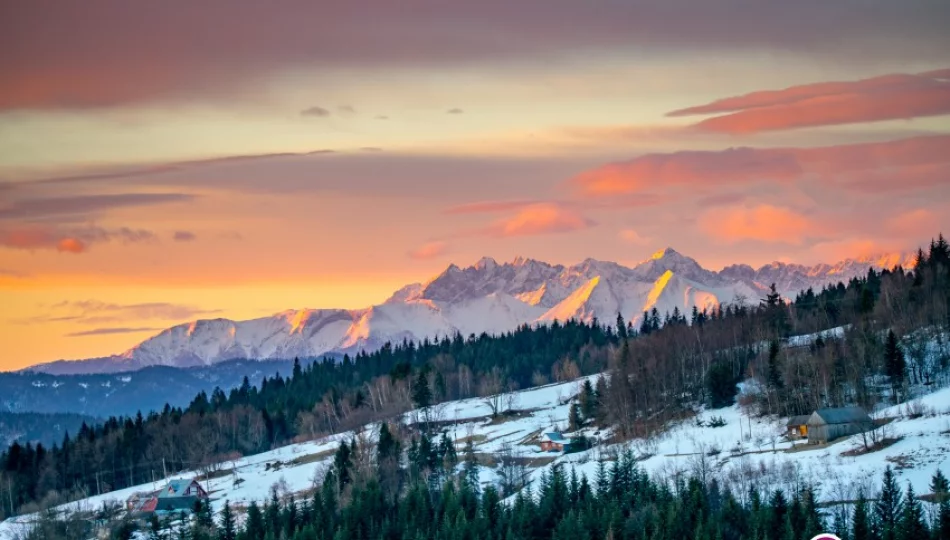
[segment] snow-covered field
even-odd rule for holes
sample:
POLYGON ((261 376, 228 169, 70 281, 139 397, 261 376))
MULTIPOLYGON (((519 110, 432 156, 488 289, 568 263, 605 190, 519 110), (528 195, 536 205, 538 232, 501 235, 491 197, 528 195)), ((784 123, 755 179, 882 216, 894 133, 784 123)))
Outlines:
MULTIPOLYGON (((521 458, 556 457, 529 472, 532 481, 558 463, 594 478, 600 460, 613 460, 620 452, 629 451, 638 458, 641 467, 656 478, 671 479, 677 475, 706 474, 742 494, 752 482, 770 489, 793 489, 805 483, 815 486, 822 501, 853 500, 860 489, 871 496, 877 489, 886 466, 894 467, 900 483, 911 483, 918 494, 929 493, 929 479, 938 468, 950 474, 950 387, 917 398, 912 408, 905 404, 876 411, 876 418, 894 418, 885 428, 888 437, 900 440, 886 448, 860 455, 843 455, 862 446, 862 435, 846 438, 824 447, 810 447, 799 441, 798 446, 783 439, 785 419, 751 418, 737 405, 720 409, 700 411, 696 417, 671 426, 665 433, 648 441, 637 440, 617 445, 602 445, 588 451, 566 455, 542 453, 536 444, 536 435, 551 429, 566 430, 571 398, 578 393, 585 379, 550 385, 502 396, 502 408, 521 412, 492 422, 490 406, 483 397, 446 403, 430 409, 430 420, 439 421, 462 452, 464 438, 472 436, 478 454, 496 454, 504 449, 515 453, 521 458), (725 426, 709 427, 712 418, 721 418, 725 426)), ((356 433, 346 432, 310 442, 296 444, 222 464, 220 469, 232 472, 207 481, 215 510, 220 509, 225 500, 241 505, 266 499, 274 485, 290 493, 310 489, 331 461, 340 441, 350 439, 356 433)), ((160 483, 142 485, 68 504, 66 508, 93 509, 108 501, 123 501, 134 492, 158 489, 160 483)), ((0 523, 0 539, 7 540, 28 526, 31 516, 23 516, 0 523)), ((480 476, 483 482, 497 482, 497 471, 483 466, 480 476)), ((401 417, 404 422, 418 421, 421 411, 412 411, 401 417)), ((379 425, 367 425, 362 434, 372 439, 379 425)), ((173 476, 182 479, 197 476, 197 471, 173 476)))

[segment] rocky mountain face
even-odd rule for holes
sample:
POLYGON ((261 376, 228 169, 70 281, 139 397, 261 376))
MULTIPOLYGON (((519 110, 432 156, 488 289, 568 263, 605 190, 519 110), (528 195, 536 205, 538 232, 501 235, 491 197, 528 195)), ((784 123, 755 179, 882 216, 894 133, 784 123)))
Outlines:
POLYGON ((731 265, 717 272, 702 268, 695 260, 669 248, 632 267, 590 258, 570 267, 521 258, 503 264, 487 257, 464 269, 453 265, 427 282, 410 284, 397 291, 384 303, 359 310, 321 309, 290 310, 267 317, 244 321, 221 319, 199 320, 169 328, 120 355, 83 361, 57 362, 35 366, 29 370, 50 373, 109 373, 134 370, 150 366, 204 366, 235 358, 264 359, 312 358, 324 355, 375 349, 387 343, 460 334, 500 333, 524 324, 540 324, 566 319, 613 321, 618 313, 636 324, 644 312, 655 308, 662 314, 678 309, 682 313, 737 302, 758 302, 773 282, 785 297, 794 297, 798 292, 863 275, 870 269, 912 264, 913 256, 893 255, 809 266, 774 262, 756 269, 746 265, 731 265))

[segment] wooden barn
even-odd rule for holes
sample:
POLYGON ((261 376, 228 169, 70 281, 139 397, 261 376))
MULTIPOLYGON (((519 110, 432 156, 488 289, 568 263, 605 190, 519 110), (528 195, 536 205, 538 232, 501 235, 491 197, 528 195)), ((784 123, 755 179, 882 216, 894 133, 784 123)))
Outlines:
POLYGON ((862 407, 844 407, 842 408, 825 408, 815 411, 809 418, 807 422, 807 437, 810 444, 816 444, 825 443, 840 438, 872 430, 875 426, 874 422, 862 407))
POLYGON ((799 415, 790 417, 786 424, 786 435, 789 440, 805 439, 808 435, 808 428, 807 424, 811 415, 799 415))

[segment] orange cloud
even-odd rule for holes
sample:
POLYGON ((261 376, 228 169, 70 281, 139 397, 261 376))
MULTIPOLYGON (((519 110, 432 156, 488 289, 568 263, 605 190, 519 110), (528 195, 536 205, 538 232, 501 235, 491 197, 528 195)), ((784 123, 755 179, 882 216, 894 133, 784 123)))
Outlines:
POLYGON ((901 213, 887 219, 886 223, 888 230, 898 234, 912 236, 932 234, 940 228, 939 219, 932 211, 920 208, 901 213))
POLYGON ((571 181, 585 194, 599 196, 630 194, 648 189, 673 185, 696 184, 739 183, 763 179, 782 180, 797 177, 802 173, 801 166, 790 152, 780 149, 775 150, 746 148, 732 148, 722 151, 685 151, 666 154, 650 154, 624 162, 611 163, 581 174, 571 181))
POLYGON ((67 237, 58 241, 56 248, 59 251, 79 254, 84 252, 86 249, 86 244, 77 238, 67 237))
POLYGON ((809 178, 872 189, 905 189, 944 185, 950 169, 950 135, 935 135, 875 143, 866 143, 808 148, 732 148, 720 151, 690 151, 662 154, 649 154, 627 161, 607 164, 576 176, 570 182, 579 193, 591 196, 611 196, 639 193, 649 189, 672 186, 709 187, 746 184, 762 181, 789 181, 809 178), (911 177, 909 183, 903 180, 904 176, 911 177))
POLYGON ((620 231, 619 236, 626 242, 636 245, 645 245, 649 243, 651 239, 646 238, 639 234, 636 230, 630 229, 625 229, 620 231))
POLYGON ((123 227, 114 229, 107 229, 91 226, 76 228, 60 229, 48 226, 13 226, 5 229, 0 229, 0 247, 23 250, 38 250, 47 249, 61 252, 77 254, 85 253, 91 244, 109 242, 116 240, 125 243, 132 243, 151 242, 155 241, 155 235, 150 231, 123 227))
POLYGON ((535 203, 533 201, 521 200, 513 200, 509 201, 487 201, 463 204, 454 206, 447 208, 442 212, 445 214, 458 214, 491 213, 518 209, 535 203))
POLYGON ((433 241, 424 244, 409 252, 410 258, 418 260, 426 260, 438 257, 446 253, 448 245, 443 241, 433 241))
MULTIPOLYGON (((822 242, 815 244, 810 251, 821 261, 840 261, 846 259, 855 259, 875 257, 880 257, 889 253, 907 250, 910 246, 908 244, 894 241, 883 242, 877 239, 857 238, 856 239, 837 241, 822 242)), ((899 260, 894 260, 892 264, 897 264, 899 260)))
POLYGON ((701 130, 721 133, 742 134, 810 127, 924 117, 950 114, 950 69, 918 74, 893 74, 856 81, 815 83, 795 86, 780 90, 759 91, 740 96, 725 98, 703 105, 669 112, 667 116, 729 113, 697 122, 694 127, 701 130))
POLYGON ((574 210, 565 208, 555 203, 540 203, 527 206, 513 216, 496 222, 487 230, 492 236, 507 237, 569 232, 584 229, 597 224, 574 210))
POLYGON ((807 237, 818 233, 818 226, 805 216, 792 210, 767 204, 763 204, 752 207, 732 207, 711 209, 703 214, 699 220, 700 226, 706 234, 713 238, 729 243, 745 240, 754 240, 766 242, 778 242, 801 245, 807 237))

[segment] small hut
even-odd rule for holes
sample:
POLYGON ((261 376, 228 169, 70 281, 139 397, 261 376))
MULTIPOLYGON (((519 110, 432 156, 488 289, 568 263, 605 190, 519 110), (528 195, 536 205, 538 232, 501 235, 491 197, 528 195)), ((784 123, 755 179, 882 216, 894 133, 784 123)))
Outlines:
POLYGON ((808 434, 808 430, 807 423, 811 415, 799 415, 790 417, 786 424, 786 435, 789 440, 796 440, 806 438, 808 434))
POLYGON ((570 440, 566 438, 559 432, 548 432, 541 435, 540 442, 541 450, 545 452, 563 452, 566 446, 570 444, 570 440))
POLYGON ((835 439, 873 430, 875 426, 874 422, 862 407, 844 407, 842 408, 825 408, 815 411, 809 418, 807 422, 807 436, 810 444, 826 443, 835 439))

